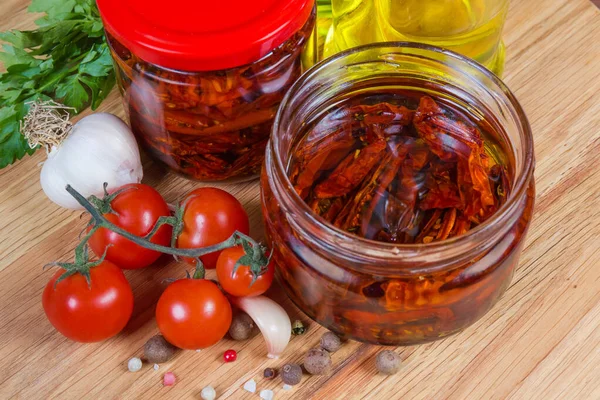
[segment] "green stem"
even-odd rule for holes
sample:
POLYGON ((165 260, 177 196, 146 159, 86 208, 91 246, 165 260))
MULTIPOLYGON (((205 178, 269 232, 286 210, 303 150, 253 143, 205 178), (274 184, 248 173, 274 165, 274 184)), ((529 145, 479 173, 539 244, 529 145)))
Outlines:
MULTIPOLYGON (((250 237, 238 231, 234 232, 229 238, 222 242, 207 247, 201 248, 182 249, 163 246, 151 242, 141 237, 139 237, 113 224, 109 221, 84 197, 68 184, 65 189, 89 212, 96 223, 92 230, 102 227, 110 230, 120 235, 145 248, 176 256, 191 258, 197 258, 201 256, 226 249, 238 245, 243 241, 249 242, 257 252, 260 248, 259 244, 250 237)), ((82 246, 82 249, 91 235, 88 233, 78 247, 82 246)))
POLYGON ((87 258, 86 249, 87 243, 91 237, 100 227, 96 225, 92 227, 89 231, 83 238, 78 245, 75 250, 75 262, 83 264, 88 261, 87 258))
MULTIPOLYGON (((144 239, 149 240, 152 238, 163 225, 169 225, 174 226, 177 222, 176 218, 171 216, 160 216, 152 230, 145 236, 144 235, 144 239)), ((172 242, 171 247, 175 246, 172 242)))
POLYGON ((205 269, 202 262, 198 259, 197 261, 196 259, 196 267, 195 272, 193 276, 193 279, 204 279, 205 275, 205 269))

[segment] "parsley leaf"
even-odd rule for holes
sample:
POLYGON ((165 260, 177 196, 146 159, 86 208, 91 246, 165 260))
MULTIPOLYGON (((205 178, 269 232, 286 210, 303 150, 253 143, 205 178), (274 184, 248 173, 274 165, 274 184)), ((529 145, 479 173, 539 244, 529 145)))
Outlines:
POLYGON ((28 110, 28 103, 37 99, 54 99, 75 108, 78 113, 90 106, 95 110, 111 91, 115 84, 115 76, 109 49, 104 36, 103 26, 94 0, 33 0, 28 11, 44 13, 44 16, 36 21, 38 28, 32 31, 16 31, 0 32, 0 40, 4 42, 0 56, 0 65, 7 71, 0 74, 0 168, 4 168, 28 154, 32 154, 36 149, 30 149, 20 131, 20 121, 28 110))
POLYGON ((112 71, 113 67, 112 59, 108 47, 104 46, 102 47, 98 46, 97 49, 92 49, 81 62, 79 66, 79 74, 86 74, 95 77, 104 77, 112 71))
POLYGON ((78 110, 82 109, 89 99, 88 93, 81 83, 77 75, 71 75, 66 78, 57 86, 55 94, 57 98, 59 98, 63 104, 69 107, 72 107, 78 110))
POLYGON ((10 107, 4 107, 0 108, 0 146, 2 153, 2 157, 0 157, 0 168, 3 168, 8 165, 21 158, 26 154, 32 154, 35 150, 30 148, 25 138, 21 135, 13 135, 14 130, 19 130, 19 125, 20 115, 14 106, 10 107))
POLYGON ((20 65, 31 66, 36 65, 41 62, 35 58, 27 52, 19 48, 15 48, 14 46, 4 44, 2 47, 4 51, 3 53, 0 53, 0 61, 4 63, 5 68, 9 69, 12 65, 20 65))

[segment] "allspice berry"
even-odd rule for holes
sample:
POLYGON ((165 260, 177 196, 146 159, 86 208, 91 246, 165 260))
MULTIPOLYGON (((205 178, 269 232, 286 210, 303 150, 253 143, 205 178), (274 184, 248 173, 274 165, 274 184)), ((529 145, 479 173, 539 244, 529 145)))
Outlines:
POLYGON ((313 375, 323 375, 327 374, 330 370, 332 366, 332 361, 330 356, 328 352, 324 350, 319 348, 320 349, 312 349, 308 351, 305 357, 304 363, 304 367, 309 374, 313 375))
POLYGON ((229 334, 232 339, 240 341, 249 339, 255 336, 259 332, 258 328, 250 316, 241 310, 238 310, 234 312, 231 324, 229 330, 229 334))
POLYGON ((320 342, 320 347, 326 350, 331 353, 332 353, 340 349, 342 344, 342 340, 338 336, 332 332, 327 332, 322 335, 320 342))
POLYGON ((292 386, 296 385, 301 382, 302 376, 302 371, 301 367, 297 364, 285 364, 281 370, 281 377, 283 382, 288 385, 292 386))
POLYGON ((149 339, 144 346, 144 356, 146 360, 150 363, 162 363, 166 362, 171 359, 177 350, 177 348, 168 342, 166 340, 162 335, 156 335, 149 339))
POLYGON ((265 368, 263 372, 263 377, 268 380, 274 379, 277 374, 277 372, 275 369, 271 368, 265 368))
POLYGON ((376 358, 376 367, 379 372, 386 375, 392 375, 398 372, 400 368, 401 364, 401 360, 400 356, 396 353, 392 351, 388 350, 384 350, 379 353, 376 358))

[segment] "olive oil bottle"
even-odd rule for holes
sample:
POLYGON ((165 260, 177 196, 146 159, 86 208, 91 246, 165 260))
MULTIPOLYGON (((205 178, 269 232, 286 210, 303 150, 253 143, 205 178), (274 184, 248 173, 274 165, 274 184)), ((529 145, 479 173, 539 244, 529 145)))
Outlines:
MULTIPOLYGON (((325 40, 324 55, 326 57, 349 48, 369 43, 385 41, 406 41, 426 43, 446 48, 470 57, 483 64, 498 75, 502 75, 504 63, 504 45, 501 39, 501 35, 508 8, 508 0, 331 0, 331 7, 333 22, 325 40)), ((319 1, 320 8, 323 2, 319 1)))

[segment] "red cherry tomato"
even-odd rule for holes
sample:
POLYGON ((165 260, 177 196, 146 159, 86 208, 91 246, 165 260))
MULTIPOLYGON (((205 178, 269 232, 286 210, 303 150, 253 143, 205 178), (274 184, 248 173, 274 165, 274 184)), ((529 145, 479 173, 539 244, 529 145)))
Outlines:
MULTIPOLYGON (((233 196, 227 192, 220 189, 207 187, 197 189, 191 192, 184 201, 185 207, 183 219, 183 230, 179 236, 177 242, 177 248, 200 248, 219 243, 229 238, 236 230, 249 235, 249 219, 241 203, 233 196)), ((215 268, 220 251, 200 257, 205 267, 210 269, 215 268)), ((185 259, 193 264, 195 260, 185 259)))
POLYGON ((226 351, 223 356, 225 362, 232 362, 236 360, 237 358, 237 354, 235 350, 230 349, 226 351))
POLYGON ((233 273, 236 262, 245 254, 242 246, 235 246, 237 247, 228 248, 222 251, 218 259, 216 270, 219 283, 226 292, 236 297, 255 296, 261 295, 268 290, 272 283, 274 276, 274 267, 272 261, 267 267, 267 271, 260 275, 252 284, 253 275, 249 267, 244 265, 240 265, 235 273, 233 273))
MULTIPOLYGON (((129 188, 118 195, 110 204, 115 213, 103 214, 109 221, 135 235, 144 236, 148 234, 161 216, 169 216, 170 212, 167 204, 160 194, 150 186, 143 184, 128 184, 119 189, 129 188)), ((105 259, 114 263, 124 269, 139 269, 150 265, 160 257, 161 253, 144 248, 116 233, 101 227, 90 239, 88 243, 96 255, 100 257, 105 251, 106 247, 110 244, 105 259)), ((172 229, 169 225, 163 225, 152 238, 150 242, 169 247, 172 229)))
POLYGON ((104 261, 99 265, 90 269, 91 285, 89 286, 84 276, 77 273, 66 278, 54 286, 55 281, 66 271, 62 269, 55 274, 45 287, 42 299, 43 307, 47 317, 53 326, 62 334, 72 340, 80 342, 95 342, 104 340, 117 334, 124 328, 132 314, 134 300, 132 290, 121 269, 108 261, 104 261))
POLYGON ((182 279, 176 281, 167 287, 159 299, 156 310, 156 320, 160 331, 168 342, 180 348, 194 350, 208 347, 216 343, 225 336, 230 326, 232 317, 231 304, 214 282, 202 279, 182 279))

